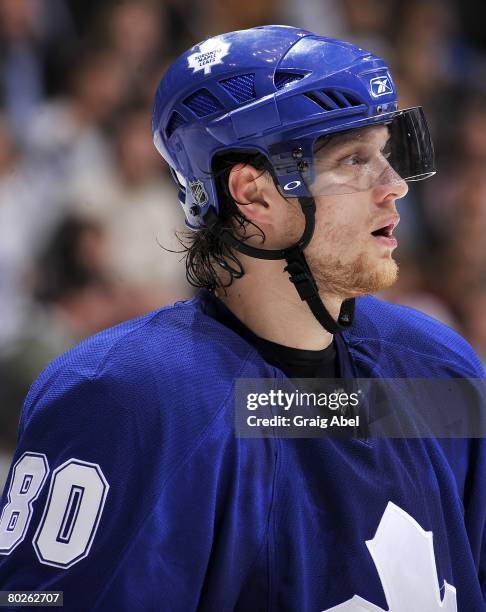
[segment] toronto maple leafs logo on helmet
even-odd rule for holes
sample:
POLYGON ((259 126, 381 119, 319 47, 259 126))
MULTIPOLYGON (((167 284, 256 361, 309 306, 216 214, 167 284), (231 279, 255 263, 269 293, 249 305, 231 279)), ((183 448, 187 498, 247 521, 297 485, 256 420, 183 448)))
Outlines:
POLYGON ((229 52, 230 45, 220 38, 216 37, 207 40, 199 45, 199 51, 188 56, 188 67, 193 69, 194 73, 203 70, 205 75, 210 74, 212 66, 223 63, 222 60, 229 52))
POLYGON ((383 95, 392 94, 394 90, 390 78, 387 76, 380 76, 374 78, 370 80, 370 91, 374 97, 378 97, 383 95))

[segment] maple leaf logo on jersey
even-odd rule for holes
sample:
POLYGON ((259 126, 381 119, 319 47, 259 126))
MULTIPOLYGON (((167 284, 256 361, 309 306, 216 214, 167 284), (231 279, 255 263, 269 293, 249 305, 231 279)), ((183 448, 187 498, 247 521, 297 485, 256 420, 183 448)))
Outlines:
MULTIPOLYGON (((374 538, 366 542, 382 584, 389 610, 395 612, 457 612, 456 589, 445 581, 441 589, 439 585, 432 541, 432 532, 427 532, 405 511, 390 501, 382 517, 374 538)), ((384 612, 381 608, 356 595, 350 599, 323 612, 384 612)))
POLYGON ((225 42, 221 39, 216 38, 212 38, 199 45, 199 51, 188 56, 188 66, 193 69, 194 73, 203 69, 205 75, 210 74, 212 66, 223 63, 222 60, 229 52, 230 44, 225 42))

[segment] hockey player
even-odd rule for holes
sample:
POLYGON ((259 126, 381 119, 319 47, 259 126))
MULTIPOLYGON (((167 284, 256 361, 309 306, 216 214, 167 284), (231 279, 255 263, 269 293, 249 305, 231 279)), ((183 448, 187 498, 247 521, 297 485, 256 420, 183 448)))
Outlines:
POLYGON ((203 288, 196 297, 98 334, 54 361, 33 385, 22 409, 18 445, 3 498, 0 526, 0 589, 62 590, 67 610, 220 611, 477 611, 485 609, 486 457, 483 441, 468 439, 333 439, 245 438, 234 436, 233 411, 235 379, 303 377, 380 378, 480 378, 485 375, 471 347, 454 332, 422 314, 366 296, 396 279, 393 230, 399 220, 395 202, 407 193, 407 182, 429 177, 435 172, 432 145, 421 108, 399 111, 392 76, 383 60, 353 45, 289 27, 269 26, 212 37, 186 52, 168 69, 157 91, 153 122, 154 142, 171 167, 192 237, 186 247, 189 278, 203 288))

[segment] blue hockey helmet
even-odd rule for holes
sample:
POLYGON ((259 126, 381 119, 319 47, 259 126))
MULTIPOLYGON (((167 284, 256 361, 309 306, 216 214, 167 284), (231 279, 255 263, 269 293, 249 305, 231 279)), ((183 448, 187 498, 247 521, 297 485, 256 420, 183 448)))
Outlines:
POLYGON ((419 180, 435 174, 433 149, 423 110, 419 107, 398 111, 396 91, 390 71, 382 59, 350 43, 317 35, 305 30, 284 26, 263 26, 213 37, 195 46, 179 57, 169 68, 161 80, 155 99, 152 128, 155 146, 168 163, 179 188, 179 199, 184 209, 187 225, 194 230, 205 226, 208 211, 218 212, 219 206, 215 183, 212 174, 214 157, 226 151, 257 152, 267 157, 272 166, 281 192, 284 196, 307 197, 366 190, 378 182, 419 180), (323 139, 334 133, 352 130, 359 139, 360 129, 379 124, 388 125, 387 161, 371 159, 362 164, 360 176, 345 176, 335 180, 321 180, 330 168, 325 156, 315 154, 323 139))
POLYGON ((166 160, 179 187, 179 199, 185 211, 186 225, 195 230, 206 227, 229 246, 250 256, 265 259, 285 259, 290 280, 322 326, 331 333, 338 333, 353 323, 355 299, 344 299, 336 322, 319 296, 319 289, 303 252, 312 238, 315 225, 315 196, 351 193, 368 190, 376 185, 427 178, 435 173, 433 148, 424 115, 420 107, 399 111, 395 87, 387 65, 379 57, 349 43, 316 35, 308 31, 286 26, 263 26, 213 37, 188 50, 169 67, 157 90, 152 125, 155 146, 166 160), (284 197, 297 197, 305 218, 305 228, 298 242, 284 249, 262 249, 239 239, 218 217, 220 205, 213 173, 215 158, 231 151, 263 154, 270 162, 277 185, 284 197), (352 143, 343 161, 337 141, 352 143), (338 140, 335 134, 343 132, 347 135, 338 140))

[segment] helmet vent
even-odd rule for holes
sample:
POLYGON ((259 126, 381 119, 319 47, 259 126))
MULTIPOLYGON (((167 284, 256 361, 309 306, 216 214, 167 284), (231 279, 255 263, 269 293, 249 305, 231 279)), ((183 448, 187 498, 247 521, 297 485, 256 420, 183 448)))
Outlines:
POLYGON ((255 74, 245 74, 220 81, 220 85, 239 103, 243 103, 256 98, 255 85, 254 87, 255 74))
POLYGON ((183 104, 199 117, 203 117, 211 114, 224 108, 216 97, 206 89, 200 89, 192 94, 183 101, 183 104))
POLYGON ((305 75, 297 73, 293 73, 280 71, 275 73, 274 77, 274 81, 275 87, 279 90, 293 83, 301 80, 305 75))
POLYGON ((173 111, 167 124, 166 129, 166 135, 169 139, 175 130, 183 125, 188 122, 177 112, 173 111))
POLYGON ((322 108, 327 111, 352 108, 360 106, 364 103, 357 98, 356 96, 344 91, 336 89, 327 89, 304 94, 311 100, 322 108))

